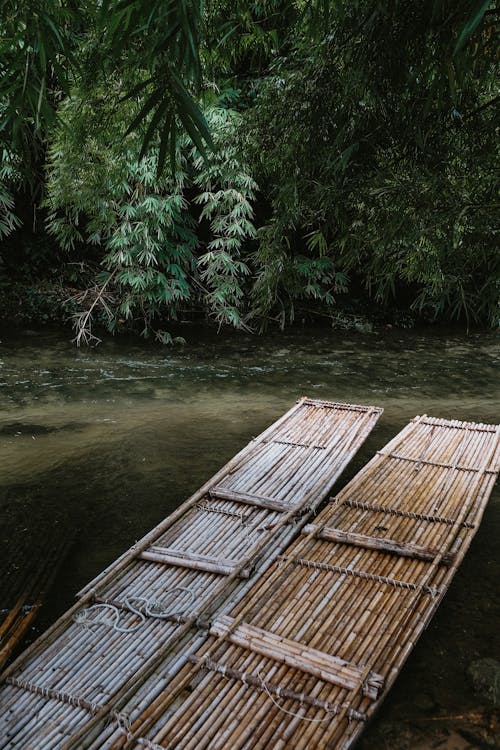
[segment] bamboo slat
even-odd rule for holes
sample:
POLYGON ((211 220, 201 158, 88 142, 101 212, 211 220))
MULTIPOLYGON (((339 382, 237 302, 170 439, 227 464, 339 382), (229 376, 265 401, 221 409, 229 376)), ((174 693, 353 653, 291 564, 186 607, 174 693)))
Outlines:
POLYGON ((380 537, 372 537, 336 528, 314 524, 309 524, 304 527, 304 533, 313 535, 317 538, 327 541, 349 544, 367 549, 377 550, 425 561, 431 562, 440 554, 440 562, 444 565, 451 565, 455 558, 455 554, 451 552, 440 553, 438 549, 431 549, 409 544, 404 544, 392 539, 380 537))
POLYGON ((0 750, 18 746, 28 739, 37 747, 81 748, 95 741, 102 748, 101 733, 127 740, 129 732, 122 720, 119 727, 113 718, 144 687, 135 706, 146 708, 181 667, 193 649, 209 637, 206 629, 211 613, 240 600, 249 586, 269 569, 274 559, 297 534, 374 426, 381 412, 380 408, 333 404, 303 399, 247 446, 179 508, 79 592, 79 601, 4 672, 0 700, 5 708, 0 714, 0 750), (56 727, 50 737, 42 726, 34 726, 25 714, 36 698, 39 714, 45 716, 45 706, 58 702, 57 721, 63 728, 56 743, 56 727), (79 714, 71 730, 71 717, 78 708, 79 714), (87 719, 82 721, 81 710, 86 711, 87 719))
POLYGON ((219 559, 215 557, 207 555, 200 555, 193 552, 187 552, 171 548, 166 548, 152 545, 149 549, 142 552, 140 556, 142 559, 169 565, 184 567, 225 575, 229 575, 237 571, 242 578, 250 578, 250 568, 245 568, 241 569, 238 560, 219 559))
POLYGON ((251 505, 257 507, 272 510, 279 512, 283 512, 289 509, 289 505, 281 501, 276 500, 247 493, 241 491, 229 490, 222 487, 214 487, 209 492, 210 497, 223 500, 228 500, 251 505))
MULTIPOLYGON (((227 637, 229 641, 309 673, 323 680, 351 689, 360 683, 363 669, 346 661, 280 636, 268 631, 243 623, 235 627, 233 618, 225 616, 214 621, 210 629, 210 634, 221 637, 227 637)), ((362 687, 364 694, 375 700, 383 685, 383 678, 379 675, 370 672, 362 687)))
MULTIPOLYGON (((146 680, 122 707, 130 719, 128 734, 108 729, 109 750, 138 750, 145 745, 178 750, 298 749, 351 747, 395 680, 408 655, 442 599, 475 534, 500 467, 500 427, 426 417, 416 418, 362 469, 317 516, 240 598, 231 599, 212 624, 210 638, 193 651, 165 687, 154 691, 152 680, 146 680), (367 682, 375 676, 377 690, 367 690, 367 682)), ((95 736, 89 750, 98 750, 102 737, 95 736)))

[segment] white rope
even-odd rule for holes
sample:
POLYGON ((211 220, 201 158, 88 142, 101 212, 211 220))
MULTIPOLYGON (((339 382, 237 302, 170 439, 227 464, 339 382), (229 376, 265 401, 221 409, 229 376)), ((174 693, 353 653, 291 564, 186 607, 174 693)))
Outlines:
POLYGON ((186 592, 190 597, 189 601, 177 611, 167 611, 166 606, 158 599, 132 595, 125 597, 124 602, 127 607, 133 612, 139 616, 146 616, 158 619, 165 619, 170 617, 182 615, 191 605, 195 600, 195 595, 191 588, 179 586, 174 586, 164 592, 165 596, 175 591, 186 592), (132 604, 132 601, 144 603, 142 609, 139 609, 132 604))
POLYGON ((74 619, 75 623, 82 626, 86 629, 90 629, 94 625, 105 625, 120 633, 130 633, 134 632, 142 626, 147 618, 140 612, 135 612, 140 618, 140 622, 127 627, 123 627, 119 625, 121 613, 119 609, 113 604, 96 603, 84 609, 77 614, 74 619), (106 617, 105 611, 111 612, 113 619, 106 617), (104 614, 98 614, 95 618, 91 615, 99 610, 104 614))
POLYGON ((151 750, 166 750, 166 747, 158 744, 146 738, 139 737, 135 737, 131 730, 130 717, 124 713, 115 713, 114 716, 118 725, 118 729, 123 735, 124 733, 127 743, 132 741, 151 750))
POLYGON ((185 592, 190 596, 189 601, 177 611, 168 611, 166 606, 157 598, 150 598, 138 595, 129 595, 124 598, 124 605, 128 611, 124 612, 112 603, 101 602, 93 604, 77 613, 74 619, 75 623, 87 629, 91 629, 95 625, 104 625, 118 632, 126 634, 134 632, 144 625, 147 617, 161 620, 181 615, 195 600, 195 593, 188 587, 176 586, 164 591, 164 596, 177 591, 185 592), (132 613, 139 618, 139 622, 124 627, 120 623, 121 615, 132 613), (110 613, 111 617, 106 615, 110 613))
MULTIPOLYGON (((325 721, 329 721, 332 715, 328 715, 320 719, 316 718, 311 718, 303 716, 295 712, 286 709, 277 702, 274 698, 261 675, 259 670, 256 671, 257 675, 260 680, 262 688, 275 706, 284 713, 299 719, 300 720, 315 723, 321 723, 325 721)), ((306 705, 301 697, 298 700, 302 706, 306 705)), ((336 714, 336 712, 329 712, 331 713, 336 714)), ((279 698, 278 691, 277 693, 279 698)))

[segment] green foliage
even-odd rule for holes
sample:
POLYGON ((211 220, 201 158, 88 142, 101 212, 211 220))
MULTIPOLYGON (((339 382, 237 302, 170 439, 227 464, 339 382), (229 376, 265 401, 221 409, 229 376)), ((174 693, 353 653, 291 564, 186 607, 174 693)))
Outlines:
MULTIPOLYGON (((498 208, 495 171, 492 164, 482 158, 475 139, 470 143, 458 133, 455 138, 462 141, 462 146, 450 160, 440 164, 439 170, 385 154, 380 157, 380 168, 370 187, 365 193, 366 201, 359 209, 362 227, 358 234, 370 251, 360 255, 367 267, 366 281, 378 299, 385 302, 401 282, 407 283, 414 291, 413 309, 433 319, 445 317, 465 319, 467 323, 485 321, 495 323, 498 312, 500 269, 500 255, 498 251, 498 233, 494 218, 498 208)), ((491 142, 491 153, 495 153, 495 145, 491 142)))
MULTIPOLYGON (((160 318, 176 319, 183 306, 202 303, 207 313, 221 322, 241 326, 240 309, 243 293, 239 281, 249 271, 239 255, 243 242, 254 234, 251 203, 256 188, 234 151, 234 134, 239 116, 227 109, 211 108, 206 114, 214 135, 214 152, 205 159, 186 136, 177 142, 175 175, 157 169, 161 143, 145 156, 141 156, 141 133, 130 134, 122 141, 118 124, 124 114, 119 87, 114 91, 97 89, 92 99, 82 100, 76 92, 61 108, 61 125, 56 132, 49 151, 48 190, 48 228, 65 250, 76 249, 84 243, 96 244, 102 254, 101 287, 94 285, 94 293, 80 298, 87 308, 75 319, 79 327, 90 325, 88 310, 104 312, 110 331, 124 323, 141 325, 143 335, 149 335, 160 318), (210 239, 202 241, 196 231, 208 221, 210 239), (195 204, 203 208, 196 218, 195 204)), ((163 333, 159 336, 164 342, 169 337, 163 333)))
POLYGON ((142 128, 144 154, 154 135, 162 141, 158 156, 160 170, 169 146, 174 154, 178 132, 185 132, 202 151, 205 143, 211 144, 210 132, 202 112, 192 94, 198 90, 201 78, 198 53, 202 6, 199 0, 111 0, 98 3, 87 0, 77 3, 68 3, 58 0, 2 0, 0 7, 0 136, 0 146, 21 157, 25 178, 35 190, 39 187, 39 168, 44 159, 46 139, 55 123, 58 104, 76 83, 84 87, 90 83, 117 73, 125 82, 142 70, 143 78, 127 89, 127 95, 139 104, 133 119, 121 123, 122 133, 142 128))
POLYGON ((8 236, 17 228, 21 225, 21 221, 14 211, 15 207, 15 201, 14 192, 19 186, 21 180, 15 160, 4 150, 0 159, 0 240, 8 236))
MULTIPOLYGON (((319 301, 330 307, 334 304, 335 295, 347 291, 347 276, 342 272, 336 272, 333 259, 324 255, 317 257, 310 257, 300 254, 291 253, 288 244, 279 242, 279 237, 274 236, 272 226, 264 227, 260 234, 260 245, 254 256, 254 264, 259 270, 256 276, 252 291, 253 308, 252 316, 261 320, 261 326, 265 327, 269 318, 274 318, 283 330, 287 322, 292 323, 295 318, 297 302, 306 300, 319 301)), ((310 241, 314 248, 319 241, 315 235, 310 241)))
POLYGON ((210 123, 218 147, 210 159, 205 159, 192 147, 189 157, 195 169, 194 186, 201 192, 192 200, 202 208, 200 219, 209 221, 212 239, 207 243, 206 250, 198 259, 198 268, 200 272, 200 281, 204 288, 204 298, 207 308, 211 310, 219 324, 227 323, 238 327, 242 325, 240 309, 243 298, 242 279, 250 273, 248 266, 241 258, 242 249, 246 241, 254 237, 256 233, 253 221, 253 204, 257 187, 256 183, 242 166, 234 147, 234 130, 241 122, 241 117, 224 109, 211 109, 210 114, 210 123))
POLYGON ((55 104, 60 93, 66 89, 68 75, 72 62, 72 51, 78 26, 78 12, 59 0, 3 0, 1 7, 0 42, 0 101, 2 105, 0 116, 0 146, 20 156, 25 178, 34 181, 29 171, 35 169, 43 151, 43 138, 47 128, 53 124, 55 117, 55 104))
POLYGON ((47 228, 68 260, 83 264, 71 305, 79 340, 93 341, 92 322, 104 323, 112 330, 127 326, 171 342, 162 322, 201 310, 220 325, 257 326, 274 319, 282 327, 307 309, 350 327, 361 325, 349 298, 360 298, 364 316, 368 298, 383 308, 393 304, 425 319, 455 318, 468 323, 498 320, 500 279, 495 162, 498 158, 498 80, 494 22, 498 11, 482 0, 419 0, 415 2, 264 0, 258 4, 227 0, 202 6, 200 0, 109 0, 65 4, 59 0, 5 0, 0 5, 0 235, 4 269, 33 278, 41 265, 60 266, 61 256, 41 237, 35 242, 14 231, 22 219, 39 214, 38 206, 26 206, 27 184, 38 202, 46 189, 47 228), (16 237, 25 244, 16 270, 16 237))
POLYGON ((309 34, 296 34, 294 46, 275 60, 269 75, 260 80, 258 97, 248 115, 247 148, 259 182, 270 203, 270 213, 256 258, 260 270, 253 290, 261 313, 293 318, 293 301, 308 288, 308 278, 315 278, 314 295, 328 301, 333 273, 362 282, 374 300, 385 305, 394 297, 407 297, 422 314, 434 317, 458 317, 469 320, 496 321, 498 314, 499 263, 493 155, 497 155, 498 132, 494 112, 497 78, 494 65, 495 49, 490 25, 473 15, 468 2, 424 1, 408 6, 397 1, 376 5, 361 0, 339 3, 332 9, 322 37, 311 47, 309 34), (310 273, 298 285, 289 270, 297 265, 297 256, 305 257, 310 273), (330 274, 318 275, 314 261, 330 261, 330 274))
POLYGON ((157 153, 158 171, 162 171, 167 151, 171 156, 171 167, 175 170, 175 153, 178 136, 182 133, 187 134, 200 152, 205 153, 205 144, 212 145, 210 131, 203 113, 190 92, 199 92, 201 81, 199 54, 199 34, 202 18, 202 5, 200 0, 107 0, 101 5, 100 20, 104 51, 122 73, 124 68, 127 74, 138 69, 145 73, 144 78, 129 89, 127 96, 137 100, 140 105, 135 117, 130 123, 127 133, 142 127, 143 139, 140 156, 144 155, 154 139, 159 139, 159 149, 157 153))

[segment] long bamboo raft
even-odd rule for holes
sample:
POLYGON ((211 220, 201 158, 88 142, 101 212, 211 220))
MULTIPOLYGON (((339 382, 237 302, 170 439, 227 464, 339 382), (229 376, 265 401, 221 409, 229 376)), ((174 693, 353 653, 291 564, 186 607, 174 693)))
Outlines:
POLYGON ((227 599, 238 600, 266 570, 302 528, 374 426, 382 410, 377 408, 302 399, 287 413, 241 451, 185 503, 79 592, 79 601, 3 673, 0 691, 0 748, 83 748, 86 737, 117 720, 117 710, 150 678, 154 679, 157 664, 163 659, 175 664, 183 656, 185 644, 197 645, 207 638, 209 618, 227 599))
POLYGON ((33 544, 33 540, 29 540, 22 545, 13 542, 10 548, 5 550, 2 562, 3 573, 0 582, 0 600, 2 608, 0 610, 0 671, 8 661, 36 619, 40 609, 70 546, 71 537, 67 535, 63 538, 57 529, 57 533, 44 535, 43 543, 33 544))
POLYGON ((331 500, 245 594, 221 607, 209 626, 209 635, 199 644, 194 638, 177 660, 159 661, 154 675, 142 683, 107 728, 90 736, 82 747, 111 750, 212 749, 351 748, 392 685, 414 645, 440 603, 477 530, 500 467, 500 426, 416 417, 331 500))

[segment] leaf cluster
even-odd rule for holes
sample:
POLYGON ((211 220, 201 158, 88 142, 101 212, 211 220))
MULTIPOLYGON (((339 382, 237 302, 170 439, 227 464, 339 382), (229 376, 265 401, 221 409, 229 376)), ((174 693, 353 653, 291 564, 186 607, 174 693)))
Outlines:
MULTIPOLYGON (((157 320, 177 318, 183 307, 200 305, 220 323, 242 324, 240 310, 243 294, 240 283, 249 270, 239 255, 245 240, 254 236, 252 201, 257 187, 234 150, 234 134, 239 116, 230 110, 213 108, 205 112, 213 133, 215 148, 207 159, 186 136, 176 141, 176 172, 158 171, 162 143, 158 141, 143 155, 141 132, 131 133, 123 141, 117 122, 125 113, 113 100, 121 101, 121 84, 116 80, 114 92, 96 87, 93 101, 82 100, 77 91, 61 106, 61 124, 56 132, 49 151, 48 190, 48 230, 63 248, 70 250, 92 243, 102 251, 103 284, 113 275, 111 287, 117 304, 107 305, 107 323, 111 331, 123 324, 141 324, 144 336, 153 331, 157 320)), ((127 99, 129 109, 134 105, 127 99)))
POLYGON ((499 263, 496 214, 495 173, 498 156, 498 122, 495 117, 497 77, 491 24, 485 20, 485 3, 472 16, 469 2, 423 1, 410 5, 395 0, 379 5, 361 0, 335 3, 322 37, 297 36, 294 48, 276 59, 268 75, 260 80, 258 94, 247 116, 247 151, 257 179, 269 201, 268 218, 255 259, 260 270, 253 293, 260 312, 292 319, 294 315, 293 301, 310 289, 307 278, 296 286, 289 272, 303 258, 318 286, 314 293, 328 301, 335 275, 363 284, 370 296, 383 305, 395 298, 407 298, 420 313, 432 316, 496 321, 498 316, 499 263), (320 277, 315 262, 330 263, 330 274, 320 277))

